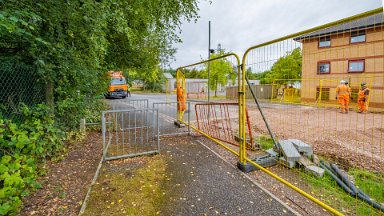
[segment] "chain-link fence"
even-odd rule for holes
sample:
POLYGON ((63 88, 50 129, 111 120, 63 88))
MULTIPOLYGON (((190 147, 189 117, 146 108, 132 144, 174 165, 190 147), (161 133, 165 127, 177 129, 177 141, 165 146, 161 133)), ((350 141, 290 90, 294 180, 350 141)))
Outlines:
POLYGON ((1 62, 0 65, 0 113, 3 117, 12 119, 16 121, 22 121, 22 115, 20 115, 20 105, 24 104, 28 106, 32 106, 44 102, 45 96, 44 90, 44 86, 36 74, 36 69, 33 67, 15 63, 1 62))

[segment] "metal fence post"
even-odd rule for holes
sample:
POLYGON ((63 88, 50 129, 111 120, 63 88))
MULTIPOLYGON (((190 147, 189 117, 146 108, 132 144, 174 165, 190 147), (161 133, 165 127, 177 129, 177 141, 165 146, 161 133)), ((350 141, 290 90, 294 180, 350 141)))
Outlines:
POLYGON ((319 89, 319 94, 317 106, 319 108, 321 104, 322 90, 322 80, 320 80, 319 89))
POLYGON ((157 138, 158 152, 160 155, 160 140, 159 133, 160 135, 159 126, 159 112, 157 108, 156 110, 157 122, 156 127, 157 125, 157 138))
POLYGON ((190 117, 191 109, 190 102, 188 102, 188 135, 190 135, 190 117))
POLYGON ((103 160, 105 160, 106 156, 106 144, 105 146, 106 136, 105 138, 106 134, 106 127, 105 118, 105 114, 106 113, 102 112, 102 120, 101 118, 102 126, 102 137, 103 153, 103 160))

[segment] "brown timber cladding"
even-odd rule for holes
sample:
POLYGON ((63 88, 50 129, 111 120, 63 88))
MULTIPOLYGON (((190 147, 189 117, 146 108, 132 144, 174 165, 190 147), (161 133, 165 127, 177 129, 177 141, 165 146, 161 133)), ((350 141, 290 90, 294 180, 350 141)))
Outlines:
POLYGON ((329 100, 335 100, 336 94, 336 88, 339 80, 348 80, 352 89, 358 89, 361 82, 366 82, 371 89, 370 104, 371 107, 384 107, 384 92, 383 88, 384 84, 384 36, 383 25, 365 29, 365 41, 357 43, 350 43, 352 31, 341 33, 330 34, 331 44, 329 47, 323 47, 319 48, 319 37, 302 40, 303 46, 302 73, 302 83, 301 96, 303 101, 312 101, 316 100, 316 89, 320 88, 320 83, 306 80, 308 78, 316 78, 324 80, 322 83, 322 88, 329 88, 329 100), (364 60, 364 66, 363 72, 349 72, 349 62, 356 60, 364 60), (319 62, 330 62, 330 69, 329 73, 323 74, 318 74, 318 66, 319 62))

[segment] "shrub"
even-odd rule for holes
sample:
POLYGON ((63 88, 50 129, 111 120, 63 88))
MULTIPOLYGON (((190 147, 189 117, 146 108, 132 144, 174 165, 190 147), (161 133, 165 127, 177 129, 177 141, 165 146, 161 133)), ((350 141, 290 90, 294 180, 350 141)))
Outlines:
POLYGON ((13 215, 17 214, 21 203, 21 197, 27 195, 31 189, 35 189, 40 186, 36 181, 38 163, 42 163, 49 158, 55 157, 62 148, 63 144, 62 140, 64 133, 55 126, 55 124, 52 111, 44 105, 39 105, 33 108, 29 108, 25 105, 20 108, 25 121, 21 123, 16 123, 4 118, 0 115, 0 215, 13 215))

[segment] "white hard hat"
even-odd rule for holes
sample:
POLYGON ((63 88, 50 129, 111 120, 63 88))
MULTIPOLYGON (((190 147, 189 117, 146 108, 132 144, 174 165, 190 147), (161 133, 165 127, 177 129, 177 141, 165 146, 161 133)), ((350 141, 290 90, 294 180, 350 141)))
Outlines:
POLYGON ((345 84, 345 80, 341 80, 340 83, 341 84, 345 84))

